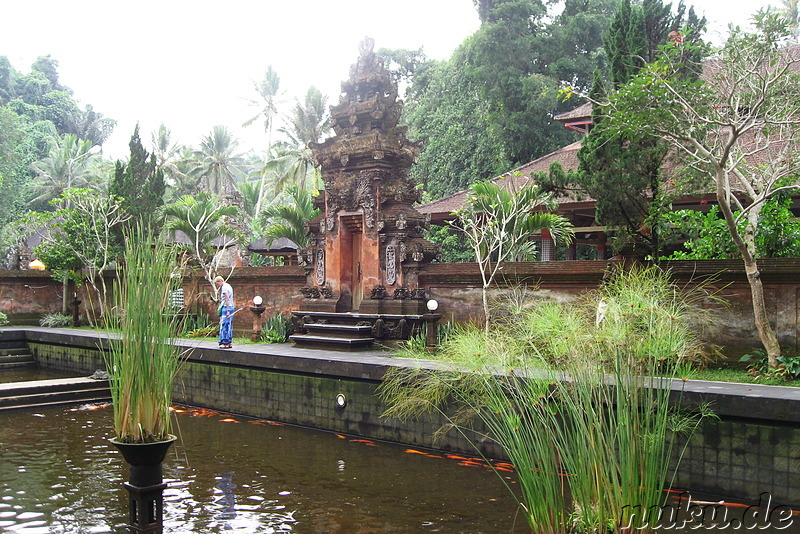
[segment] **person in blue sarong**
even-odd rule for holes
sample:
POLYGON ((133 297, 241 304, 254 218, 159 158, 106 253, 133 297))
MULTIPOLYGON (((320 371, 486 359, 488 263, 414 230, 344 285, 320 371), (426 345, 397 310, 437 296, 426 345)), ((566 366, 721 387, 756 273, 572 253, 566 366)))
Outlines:
POLYGON ((214 280, 214 282, 219 291, 219 304, 218 311, 220 323, 219 334, 219 348, 231 348, 233 335, 232 320, 234 313, 234 299, 232 286, 224 280, 221 276, 217 276, 214 280))

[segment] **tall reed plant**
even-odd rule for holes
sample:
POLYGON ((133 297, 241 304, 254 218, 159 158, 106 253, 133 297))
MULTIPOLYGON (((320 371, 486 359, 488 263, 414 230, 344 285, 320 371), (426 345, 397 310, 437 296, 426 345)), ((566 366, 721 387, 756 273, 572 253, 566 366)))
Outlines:
POLYGON ((166 245, 148 230, 140 227, 131 231, 126 237, 126 247, 122 267, 118 269, 114 298, 115 311, 108 325, 120 335, 110 334, 109 347, 104 353, 109 374, 114 416, 114 428, 117 440, 124 443, 149 443, 168 439, 170 432, 170 410, 174 380, 178 372, 181 359, 178 345, 173 344, 179 330, 178 317, 168 313, 170 292, 180 286, 180 272, 175 257, 166 245))
POLYGON ((390 373, 380 389, 391 406, 387 415, 405 415, 433 407, 452 417, 451 422, 468 432, 462 416, 469 411, 478 417, 492 439, 499 443, 516 468, 521 494, 520 505, 533 532, 612 532, 630 524, 645 528, 643 512, 664 505, 664 488, 670 485, 669 465, 682 454, 671 445, 678 432, 691 433, 706 414, 680 411, 681 378, 702 347, 692 326, 709 311, 697 307, 698 299, 709 295, 677 290, 664 272, 652 267, 616 272, 602 288, 579 302, 569 304, 538 301, 514 320, 505 322, 479 341, 472 332, 460 341, 453 339, 440 354, 450 364, 390 373), (463 406, 454 412, 449 408, 454 404, 463 406))

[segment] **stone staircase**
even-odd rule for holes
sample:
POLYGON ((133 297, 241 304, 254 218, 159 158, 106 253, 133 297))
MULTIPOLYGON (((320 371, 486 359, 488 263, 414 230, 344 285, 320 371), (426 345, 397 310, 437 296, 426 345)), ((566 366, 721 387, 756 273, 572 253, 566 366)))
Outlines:
POLYGON ((10 369, 26 367, 35 367, 37 363, 24 341, 8 341, 1 344, 0 349, 0 372, 4 369, 10 369))
MULTIPOLYGON (((322 317, 315 317, 320 322, 304 322, 301 328, 295 329, 304 332, 291 335, 289 339, 299 347, 322 348, 330 350, 354 350, 371 348, 375 340, 372 334, 372 326, 365 324, 349 324, 349 321, 337 320, 333 316, 346 314, 325 313, 322 317)), ((304 313, 303 317, 307 320, 309 315, 304 313)))
POLYGON ((387 344, 408 338, 410 334, 419 331, 426 317, 419 314, 375 314, 346 312, 302 311, 292 311, 295 334, 290 336, 290 340, 300 347, 349 351, 370 349, 376 341, 387 344))
POLYGON ((0 412, 26 408, 42 408, 74 404, 87 404, 105 402, 112 400, 107 380, 100 380, 84 377, 10 383, 0 383, 0 412))

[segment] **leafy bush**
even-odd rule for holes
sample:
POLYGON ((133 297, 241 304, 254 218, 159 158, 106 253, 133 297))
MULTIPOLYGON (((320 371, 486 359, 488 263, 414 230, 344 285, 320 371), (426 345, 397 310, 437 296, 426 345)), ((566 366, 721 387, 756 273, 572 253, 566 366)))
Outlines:
POLYGON ((287 342, 289 337, 293 331, 293 327, 290 317, 280 314, 275 314, 266 321, 261 331, 259 338, 262 342, 271 343, 283 343, 287 342))
POLYGON ((211 321, 207 313, 201 311, 196 314, 190 314, 185 317, 181 325, 181 335, 192 337, 198 337, 191 334, 193 332, 207 328, 211 325, 211 321))
POLYGON ((72 316, 60 313, 49 313, 41 317, 39 322, 40 326, 53 328, 57 328, 71 326, 72 320, 72 316))
POLYGON ((2 312, 0 312, 0 326, 7 324, 8 324, 8 319, 6 314, 2 312))
POLYGON ((188 337, 212 337, 217 335, 219 330, 219 325, 214 323, 203 327, 198 328, 185 332, 184 335, 188 337))
POLYGON ((751 362, 747 367, 747 372, 757 379, 764 378, 782 378, 786 380, 795 380, 800 378, 800 354, 782 355, 777 358, 778 363, 778 367, 773 369, 769 367, 768 359, 766 353, 763 349, 756 349, 751 353, 743 355, 739 361, 743 363, 751 362))

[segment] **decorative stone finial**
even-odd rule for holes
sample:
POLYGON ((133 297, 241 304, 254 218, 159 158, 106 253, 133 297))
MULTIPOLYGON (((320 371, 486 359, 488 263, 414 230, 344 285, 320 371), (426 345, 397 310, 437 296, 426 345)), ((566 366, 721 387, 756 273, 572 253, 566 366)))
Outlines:
POLYGON ((374 44, 375 42, 373 38, 367 36, 358 44, 359 52, 361 57, 366 57, 373 54, 374 48, 374 44))

